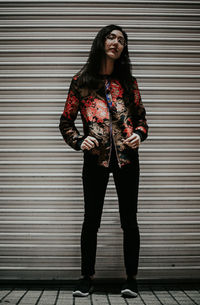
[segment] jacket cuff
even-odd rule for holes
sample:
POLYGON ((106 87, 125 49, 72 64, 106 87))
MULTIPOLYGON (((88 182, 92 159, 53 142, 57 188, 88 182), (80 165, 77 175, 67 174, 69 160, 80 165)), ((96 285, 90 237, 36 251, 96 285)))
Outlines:
POLYGON ((79 137, 76 143, 76 145, 75 149, 77 150, 81 150, 81 145, 84 140, 86 137, 84 136, 80 138, 79 137))
POLYGON ((134 133, 139 135, 142 143, 143 140, 144 142, 145 137, 144 137, 142 132, 138 130, 137 130, 135 131, 134 132, 134 133))

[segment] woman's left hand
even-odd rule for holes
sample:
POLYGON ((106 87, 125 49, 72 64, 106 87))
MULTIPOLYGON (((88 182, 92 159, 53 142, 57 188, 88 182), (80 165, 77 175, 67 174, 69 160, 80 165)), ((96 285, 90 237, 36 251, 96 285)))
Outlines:
POLYGON ((132 135, 123 141, 123 144, 125 144, 134 149, 138 148, 141 142, 140 136, 138 134, 134 133, 132 135))

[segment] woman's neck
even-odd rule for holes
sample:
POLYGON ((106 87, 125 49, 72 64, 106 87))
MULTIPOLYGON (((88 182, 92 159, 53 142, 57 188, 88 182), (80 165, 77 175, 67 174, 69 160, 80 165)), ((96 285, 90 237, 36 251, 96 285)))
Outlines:
POLYGON ((101 67, 100 74, 104 75, 108 75, 112 74, 114 67, 114 60, 107 58, 106 58, 105 62, 103 62, 101 67))

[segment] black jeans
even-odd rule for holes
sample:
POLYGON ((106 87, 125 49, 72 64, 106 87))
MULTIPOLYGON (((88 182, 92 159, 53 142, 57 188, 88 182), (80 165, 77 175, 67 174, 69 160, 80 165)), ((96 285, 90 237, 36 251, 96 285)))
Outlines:
POLYGON ((140 237, 137 219, 137 204, 138 196, 139 174, 139 161, 138 157, 133 160, 131 164, 127 164, 121 168, 118 167, 114 153, 112 155, 112 162, 109 168, 97 165, 95 157, 90 155, 86 152, 84 155, 84 162, 82 174, 84 197, 84 206, 85 210, 81 236, 81 275, 91 275, 95 274, 96 249, 97 245, 97 233, 100 226, 105 193, 109 178, 109 174, 112 170, 118 197, 121 227, 123 231, 123 242, 124 262, 127 276, 136 275, 138 270, 139 253, 140 243, 140 237))

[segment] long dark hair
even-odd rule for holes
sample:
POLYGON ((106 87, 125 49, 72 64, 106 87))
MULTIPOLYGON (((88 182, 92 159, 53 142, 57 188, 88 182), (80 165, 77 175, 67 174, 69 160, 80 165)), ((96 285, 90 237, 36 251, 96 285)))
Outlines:
POLYGON ((101 68, 102 63, 106 57, 105 50, 105 44, 106 36, 112 32, 113 30, 117 30, 121 31, 125 39, 126 44, 121 54, 120 58, 115 61, 114 65, 114 69, 112 75, 119 80, 124 90, 124 98, 126 103, 129 104, 130 100, 133 96, 133 80, 131 71, 132 69, 131 63, 129 58, 128 45, 128 37, 125 31, 121 27, 117 25, 112 24, 102 28, 97 34, 93 42, 89 55, 88 59, 86 63, 81 70, 78 82, 80 87, 90 89, 97 89, 102 79, 99 73, 101 68))

